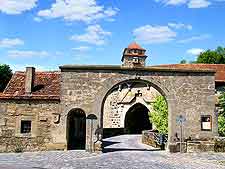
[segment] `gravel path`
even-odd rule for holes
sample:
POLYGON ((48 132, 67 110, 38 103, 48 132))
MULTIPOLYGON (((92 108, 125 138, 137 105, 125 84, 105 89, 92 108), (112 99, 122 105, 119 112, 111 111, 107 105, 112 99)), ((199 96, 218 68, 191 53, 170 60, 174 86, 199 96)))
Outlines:
POLYGON ((83 151, 60 151, 42 152, 38 152, 30 153, 32 152, 20 153, 0 153, 0 169, 157 169, 161 168, 166 169, 216 169, 220 169, 225 168, 225 153, 202 153, 194 154, 186 153, 182 154, 178 153, 173 154, 163 151, 157 151, 153 148, 140 143, 140 136, 136 135, 124 135, 105 139, 106 147, 106 153, 98 154, 91 154, 87 152, 83 151))

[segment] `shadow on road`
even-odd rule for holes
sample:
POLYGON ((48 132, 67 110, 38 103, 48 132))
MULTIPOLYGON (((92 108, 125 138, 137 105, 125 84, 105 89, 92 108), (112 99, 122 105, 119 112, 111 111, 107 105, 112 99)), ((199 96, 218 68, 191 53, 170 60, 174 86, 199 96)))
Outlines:
POLYGON ((122 148, 104 148, 103 151, 103 153, 115 152, 122 151, 147 151, 151 152, 156 151, 162 151, 164 150, 156 149, 136 149, 122 148))
POLYGON ((161 149, 149 149, 133 148, 114 148, 113 146, 113 148, 109 146, 120 143, 122 142, 110 141, 103 141, 103 145, 104 149, 103 148, 103 153, 113 152, 120 151, 161 151, 161 149))
POLYGON ((121 142, 109 141, 103 141, 103 146, 106 147, 111 145, 120 143, 121 142))

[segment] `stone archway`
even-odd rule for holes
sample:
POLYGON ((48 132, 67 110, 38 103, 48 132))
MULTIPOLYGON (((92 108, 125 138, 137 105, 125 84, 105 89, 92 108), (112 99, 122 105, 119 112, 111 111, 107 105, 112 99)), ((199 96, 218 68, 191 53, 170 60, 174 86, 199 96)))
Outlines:
POLYGON ((152 105, 157 95, 161 95, 168 99, 165 94, 163 90, 155 84, 145 80, 135 79, 127 80, 118 83, 111 88, 107 93, 102 103, 102 114, 100 117, 103 130, 103 136, 104 138, 117 135, 124 134, 141 134, 143 130, 148 130, 152 129, 152 125, 149 121, 149 117, 148 112, 152 111, 152 105), (129 119, 133 119, 131 118, 135 119, 136 124, 131 122, 129 124, 129 119), (134 129, 130 129, 133 131, 127 131, 129 127, 136 128, 136 132, 134 129))
MULTIPOLYGON (((202 139, 206 138, 214 138, 217 134, 217 129, 216 116, 214 112, 215 102, 215 72, 208 70, 191 70, 164 68, 157 67, 129 68, 118 66, 73 66, 70 65, 61 67, 62 84, 61 91, 62 116, 61 121, 64 122, 69 110, 74 107, 79 107, 84 109, 87 114, 94 113, 97 117, 96 124, 99 125, 101 135, 104 123, 103 120, 105 102, 108 95, 115 89, 119 89, 119 85, 128 82, 140 82, 151 85, 162 94, 166 100, 168 108, 168 147, 172 152, 176 146, 180 131, 180 127, 176 123, 176 119, 181 115, 185 116, 186 120, 184 138, 202 139), (207 132, 201 130, 201 122, 200 120, 202 115, 212 115, 212 130, 207 132)), ((61 131, 66 129, 64 123, 60 127, 61 131)), ((62 142, 60 135, 56 142, 62 142)), ((86 140, 86 147, 87 149, 90 143, 86 140)), ((87 134, 87 140, 89 139, 89 134, 87 134)))
MULTIPOLYGON (((131 79, 129 80, 122 81, 116 84, 110 89, 108 91, 103 100, 102 105, 102 116, 99 116, 102 118, 103 138, 103 142, 104 148, 107 152, 111 148, 117 149, 119 147, 123 149, 138 149, 141 138, 142 130, 152 130, 152 125, 149 119, 149 114, 153 109, 152 105, 155 100, 155 96, 158 95, 163 96, 167 102, 167 106, 171 101, 166 99, 170 99, 170 96, 165 94, 167 91, 162 90, 159 86, 146 80, 136 79, 131 79), (113 142, 117 142, 121 143, 120 145, 108 146, 113 142), (130 142, 138 144, 135 146, 130 142)), ((171 131, 171 129, 168 130, 171 131)))
POLYGON ((73 109, 68 113, 67 120, 67 149, 70 150, 81 149, 85 149, 86 137, 86 118, 85 113, 83 110, 79 109, 73 109))
POLYGON ((147 107, 140 103, 136 103, 130 108, 129 109, 126 113, 124 125, 124 130, 125 134, 141 134, 143 130, 150 130, 152 129, 152 125, 149 119, 149 110, 147 107))

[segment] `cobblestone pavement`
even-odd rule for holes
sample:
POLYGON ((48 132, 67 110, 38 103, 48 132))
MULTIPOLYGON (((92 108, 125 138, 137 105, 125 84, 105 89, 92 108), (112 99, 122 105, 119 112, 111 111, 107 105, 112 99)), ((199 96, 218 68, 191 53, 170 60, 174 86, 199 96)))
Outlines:
POLYGON ((166 169, 219 169, 225 168, 225 153, 200 153, 196 154, 186 153, 181 154, 179 153, 171 154, 167 152, 163 151, 158 151, 148 146, 144 145, 140 143, 140 136, 136 135, 124 135, 105 139, 106 147, 106 153, 98 154, 91 154, 87 152, 83 151, 58 151, 44 152, 40 152, 12 153, 0 153, 0 169, 157 169, 161 168, 166 169))

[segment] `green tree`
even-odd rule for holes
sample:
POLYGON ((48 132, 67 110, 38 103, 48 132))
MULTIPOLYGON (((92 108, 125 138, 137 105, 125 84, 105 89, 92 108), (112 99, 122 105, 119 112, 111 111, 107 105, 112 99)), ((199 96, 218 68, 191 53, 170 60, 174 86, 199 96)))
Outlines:
POLYGON ((12 75, 12 71, 9 66, 9 65, 4 64, 0 64, 0 92, 2 92, 5 88, 10 79, 11 79, 12 75))
POLYGON ((219 112, 218 119, 218 131, 220 136, 225 136, 225 91, 219 98, 219 102, 220 106, 222 109, 222 110, 223 111, 219 112))
POLYGON ((187 60, 183 59, 180 61, 180 64, 186 64, 187 62, 187 60))
POLYGON ((204 52, 200 53, 200 54, 197 58, 196 63, 214 64, 225 64, 225 48, 219 46, 216 50, 208 50, 204 52))
POLYGON ((153 104, 153 111, 149 113, 150 119, 150 120, 159 132, 159 133, 163 134, 167 134, 168 132, 168 109, 166 101, 164 97, 162 96, 157 96, 154 103, 153 104))

